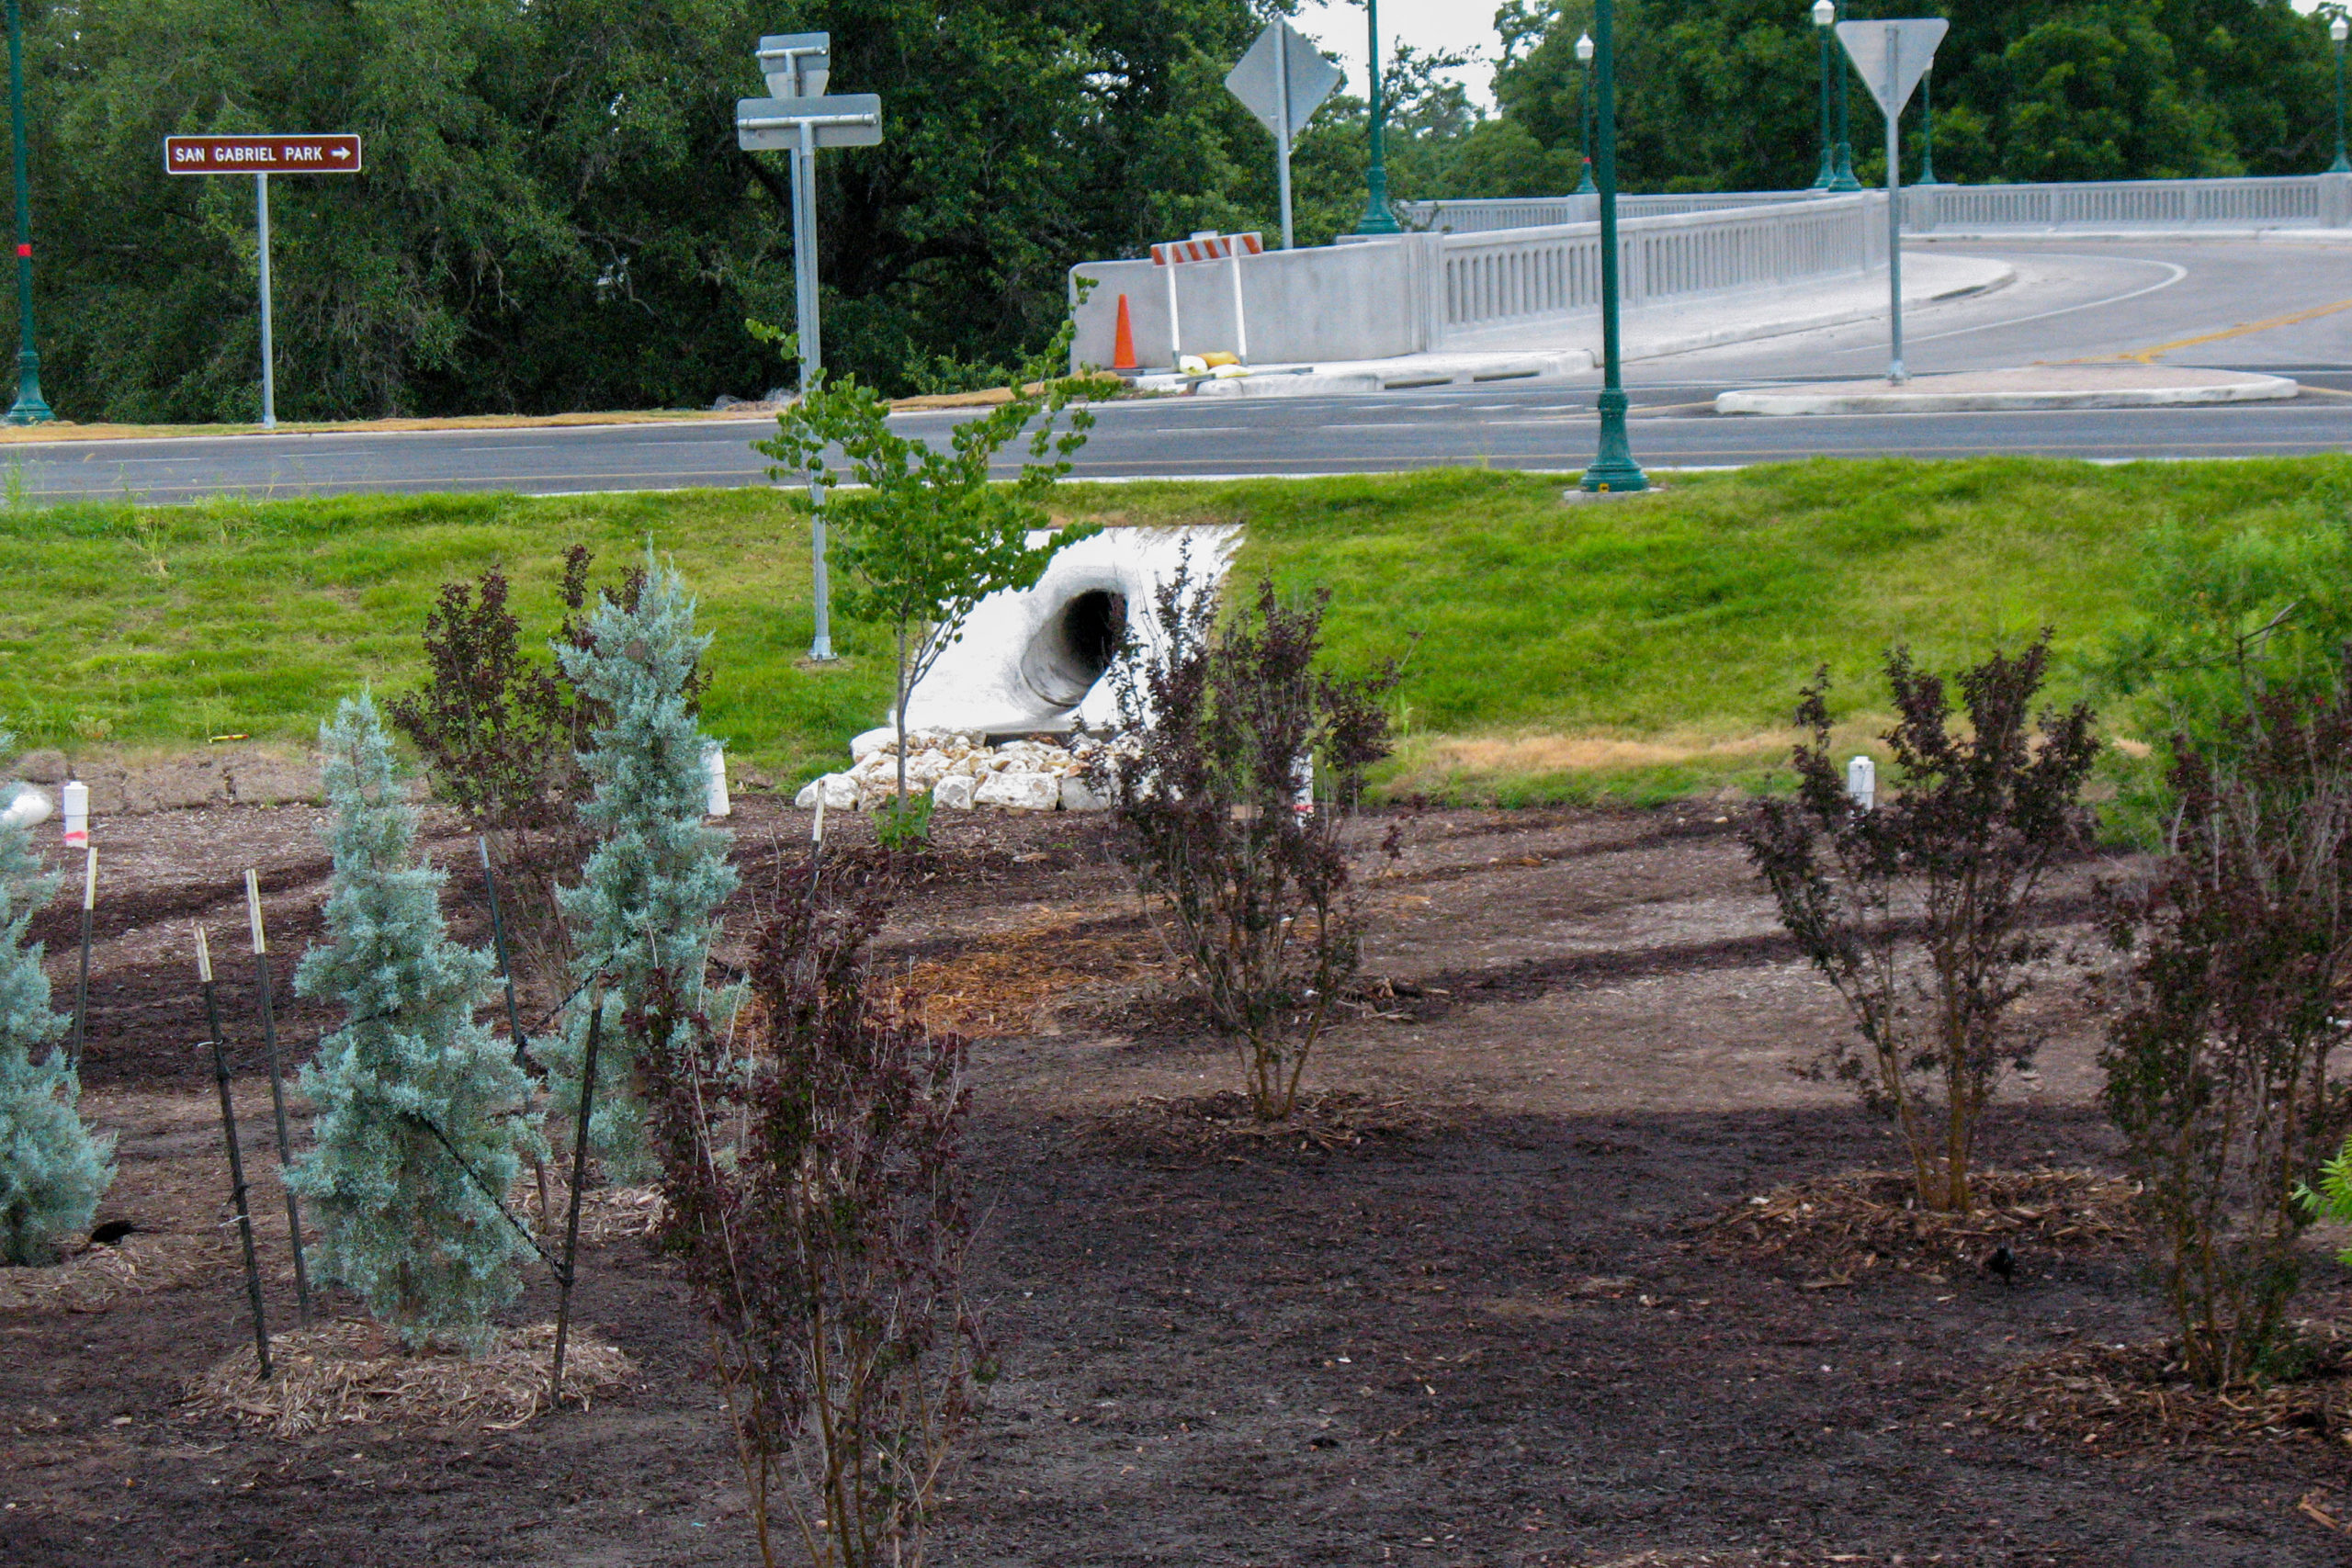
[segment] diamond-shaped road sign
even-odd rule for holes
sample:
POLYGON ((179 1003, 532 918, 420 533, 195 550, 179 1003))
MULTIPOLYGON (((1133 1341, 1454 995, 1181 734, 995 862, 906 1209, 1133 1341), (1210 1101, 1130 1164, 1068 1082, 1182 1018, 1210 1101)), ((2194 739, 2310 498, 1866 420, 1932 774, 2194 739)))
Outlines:
POLYGON ((800 146, 798 127, 805 122, 810 126, 817 149, 876 145, 883 140, 879 96, 868 94, 738 100, 737 110, 738 144, 743 151, 797 151, 800 146))
POLYGON ((1949 28, 1944 18, 1906 19, 1839 22, 1836 30, 1849 59, 1886 117, 1897 117, 1931 63, 1937 48, 1949 28))
POLYGON ((1226 78, 1225 85, 1275 137, 1295 140, 1309 118, 1340 83, 1341 72, 1323 57, 1314 43, 1279 19, 1266 28, 1226 78), (1288 114, 1283 114, 1283 87, 1288 85, 1288 114))

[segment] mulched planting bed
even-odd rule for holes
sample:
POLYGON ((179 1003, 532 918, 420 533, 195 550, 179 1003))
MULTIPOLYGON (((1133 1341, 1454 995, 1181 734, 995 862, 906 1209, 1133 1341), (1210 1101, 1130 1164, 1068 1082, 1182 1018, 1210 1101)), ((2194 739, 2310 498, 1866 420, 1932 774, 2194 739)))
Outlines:
POLYGON ((2005 1247, 2007 1271, 2037 1267, 2049 1254, 2126 1245, 2137 1235, 2132 1183, 2094 1171, 2040 1168, 2021 1171, 1986 1170, 1972 1173, 1973 1208, 1965 1214, 1917 1207, 1908 1174, 1885 1170, 1844 1171, 1783 1186, 1729 1207, 1710 1228, 1716 1244, 1757 1258, 1776 1260, 1843 1285, 1876 1269, 1941 1275, 1989 1267, 2005 1247))
POLYGON ((2297 1359, 2305 1362, 2293 1379, 2220 1391, 2198 1388, 2185 1377, 2177 1343, 2094 1345, 2036 1359, 2008 1370, 1981 1393, 1970 1414, 2001 1427, 2098 1447, 2105 1453, 2151 1448, 2234 1453, 2254 1443, 2352 1443, 2352 1337, 2343 1325, 2303 1323, 2295 1327, 2297 1359))
POLYGON ((1456 1124, 1430 1108, 1400 1100, 1382 1100, 1354 1090, 1304 1092, 1287 1117, 1261 1120, 1246 1093, 1229 1090, 1180 1099, 1147 1096, 1116 1110, 1072 1140, 1072 1148, 1092 1156, 1194 1162, 1288 1154, 1314 1155, 1362 1148, 1370 1143, 1408 1143, 1439 1135, 1456 1124))
MULTIPOLYGON (((190 1386, 185 1403, 188 1413, 262 1427, 276 1438, 297 1438, 333 1427, 392 1424, 419 1427, 467 1425, 487 1432, 511 1431, 552 1406, 551 1360, 557 1327, 551 1323, 495 1331, 491 1342, 470 1356, 451 1350, 404 1351, 396 1338, 371 1323, 345 1322, 271 1335, 272 1378, 261 1377, 256 1349, 249 1344, 218 1361, 190 1386)), ((637 1370, 623 1351, 591 1336, 575 1334, 567 1341, 562 1400, 586 1408, 596 1395, 629 1382, 637 1370)))
MULTIPOLYGON (((1003 1360, 980 1427, 950 1483, 932 1561, 942 1567, 1815 1568, 1815 1564, 2312 1568, 2346 1561, 2352 1446, 2324 1436, 2146 1445, 2010 1426, 1988 1414, 1988 1386, 2049 1388, 2048 1361, 2165 1337, 2137 1254, 2110 1224, 2115 1146, 2095 1106, 2094 1037, 2077 1011, 2055 1015, 2039 1085, 1997 1105, 1983 1161, 2046 1184, 1999 1193, 2000 1218, 1922 1235, 1897 1191, 1838 1174, 1893 1163, 1892 1140, 1834 1090, 1792 1076, 1842 1011, 1780 938, 1730 827, 1658 813, 1427 811, 1404 819, 1404 857, 1375 888, 1367 987, 1312 1065, 1301 1118, 1261 1127, 1240 1101, 1235 1058, 1199 1032, 1196 1006, 1157 990, 1166 958, 1102 853, 1098 822, 960 818, 910 886, 877 944, 889 973, 945 979, 973 1043, 971 1161, 982 1222, 968 1292, 1003 1360), (1751 1214, 1754 1194, 1834 1213, 1822 1225, 1751 1214), (1978 1265, 1998 1239, 2026 1265, 2006 1283, 1978 1265)), ((0 1298, 0 1562, 16 1568, 536 1564, 735 1568, 755 1559, 703 1329, 670 1262, 649 1249, 650 1193, 592 1191, 573 1331, 633 1365, 628 1380, 556 1410, 484 1405, 448 1422, 331 1420, 278 1436, 273 1416, 189 1403, 189 1387, 252 1355, 242 1275, 224 1236, 226 1179, 186 941, 191 919, 242 931, 242 867, 261 866, 279 960, 280 1038, 296 1064, 334 1017, 288 998, 326 874, 315 811, 240 808, 101 824, 111 881, 98 923, 87 1103, 119 1143, 122 1176, 103 1213, 132 1220, 130 1287, 82 1260, 103 1310, 0 1298), (186 1269, 154 1275, 137 1244, 194 1238, 186 1269)), ((243 964, 222 980, 272 1327, 299 1345, 249 981, 243 964)), ((808 841, 808 817, 746 795, 734 825, 747 878, 722 960, 735 964, 808 841)), ((457 930, 488 940, 468 842, 437 826, 457 930)), ((336 1396, 356 1412, 425 1362, 331 1323, 386 1364, 336 1396)), ((537 1265, 501 1326, 526 1332, 553 1318, 556 1288, 537 1265)), ((43 914, 52 980, 70 988, 74 910, 43 914)), ((2346 1277, 2315 1254, 2312 1313, 2346 1277)), ((322 1315, 348 1321, 356 1304, 326 1292, 322 1315)))

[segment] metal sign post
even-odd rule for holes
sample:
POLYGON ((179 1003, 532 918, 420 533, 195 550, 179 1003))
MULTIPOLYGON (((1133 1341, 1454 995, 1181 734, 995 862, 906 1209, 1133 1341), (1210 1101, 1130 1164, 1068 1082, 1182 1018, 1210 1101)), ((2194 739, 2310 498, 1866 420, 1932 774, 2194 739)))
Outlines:
POLYGON ((1291 156, 1295 135, 1341 81, 1341 72, 1323 57, 1313 43, 1279 19, 1266 28, 1225 79, 1225 85, 1274 136, 1277 151, 1277 172, 1283 249, 1294 248, 1291 156))
POLYGON ((1935 51, 1950 26, 1943 17, 1838 23, 1836 29, 1842 46, 1884 116, 1887 172, 1889 268, 1891 305, 1891 358, 1888 380, 1893 386, 1907 383, 1902 333, 1900 115, 1908 98, 1930 68, 1935 51))
POLYGON ((177 175, 251 174, 255 179, 261 373, 262 426, 276 427, 269 199, 270 173, 356 174, 363 172, 362 143, 357 134, 337 134, 305 136, 174 136, 164 139, 165 172, 177 175))
MULTIPOLYGON (((876 145, 883 139, 877 95, 825 95, 830 73, 830 34, 813 33, 763 37, 756 55, 773 97, 738 101, 738 144, 745 152, 781 151, 790 155, 800 395, 807 397, 823 367, 818 288, 815 152, 823 148, 876 145)), ((828 661, 834 657, 830 637, 830 591, 823 488, 814 471, 808 478, 812 511, 812 584, 815 615, 810 659, 828 661)))

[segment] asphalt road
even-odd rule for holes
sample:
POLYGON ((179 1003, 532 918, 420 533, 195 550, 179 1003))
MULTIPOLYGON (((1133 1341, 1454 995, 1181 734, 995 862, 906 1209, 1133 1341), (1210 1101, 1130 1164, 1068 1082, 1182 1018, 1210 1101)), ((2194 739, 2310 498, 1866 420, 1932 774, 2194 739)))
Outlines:
MULTIPOLYGON (((1870 376, 1885 365, 1884 326, 1862 323, 1629 366, 1634 455, 1650 468, 1715 468, 1828 456, 2030 454, 2099 459, 2198 458, 2339 451, 2352 446, 2352 251, 2272 243, 2091 243, 2057 240, 1951 244, 1948 249, 2008 259, 2020 275, 2010 288, 1914 314, 1906 354, 1914 374, 2098 356, 2284 371, 2306 385, 2306 395, 2284 403, 2123 411, 1763 418, 1714 416, 1711 399, 1728 386, 1870 376)), ((169 502, 229 492, 261 497, 365 491, 504 491, 551 493, 766 483, 764 461, 748 448, 773 423, 763 420, 657 425, 24 444, 7 448, 24 493, 40 500, 126 497, 169 502)), ((1592 455, 1598 377, 1320 399, 1159 400, 1104 405, 1075 477, 1103 479, 1350 473, 1462 464, 1572 471, 1592 455)), ((901 415, 909 433, 943 432, 962 414, 901 415)))

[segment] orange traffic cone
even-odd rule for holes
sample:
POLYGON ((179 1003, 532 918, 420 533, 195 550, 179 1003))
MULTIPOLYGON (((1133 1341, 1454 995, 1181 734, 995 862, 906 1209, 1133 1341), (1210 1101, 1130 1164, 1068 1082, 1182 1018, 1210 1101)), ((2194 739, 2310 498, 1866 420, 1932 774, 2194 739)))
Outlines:
POLYGON ((1134 340, 1128 297, 1124 292, 1118 296, 1114 336, 1113 365, 1114 370, 1133 370, 1138 367, 1134 340))

